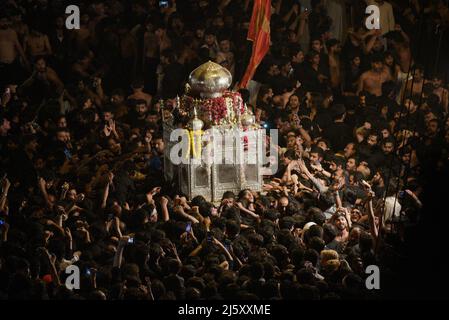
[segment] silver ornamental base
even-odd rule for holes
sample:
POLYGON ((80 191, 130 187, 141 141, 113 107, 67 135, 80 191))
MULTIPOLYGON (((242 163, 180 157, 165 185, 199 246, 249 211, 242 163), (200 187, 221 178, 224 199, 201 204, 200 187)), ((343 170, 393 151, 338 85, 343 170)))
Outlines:
POLYGON ((231 191, 236 194, 243 189, 250 189, 256 191, 261 191, 263 182, 262 169, 262 163, 263 157, 261 157, 263 150, 262 140, 264 129, 249 130, 246 134, 252 137, 247 140, 250 142, 245 152, 242 147, 243 144, 241 136, 240 139, 237 134, 233 136, 231 143, 228 140, 226 146, 221 140, 222 134, 225 130, 230 130, 220 126, 215 126, 212 132, 211 146, 213 151, 221 150, 220 153, 212 154, 217 159, 222 159, 221 164, 214 161, 209 164, 193 159, 188 159, 188 163, 175 165, 170 161, 170 150, 177 142, 170 141, 170 135, 174 128, 168 124, 163 124, 164 134, 165 151, 164 164, 164 173, 166 181, 172 181, 176 176, 178 179, 178 187, 179 191, 187 195, 190 199, 199 195, 205 197, 208 201, 217 202, 221 200, 222 196, 225 191, 231 191), (222 142, 222 148, 218 148, 214 143, 220 143, 216 141, 222 142), (236 157, 240 157, 241 161, 235 161, 236 157))

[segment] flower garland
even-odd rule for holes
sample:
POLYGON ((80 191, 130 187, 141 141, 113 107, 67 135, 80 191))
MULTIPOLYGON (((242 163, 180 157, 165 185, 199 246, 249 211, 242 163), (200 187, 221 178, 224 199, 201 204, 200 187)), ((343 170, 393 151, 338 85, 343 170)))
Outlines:
POLYGON ((243 100, 239 92, 225 91, 221 97, 206 99, 196 99, 192 97, 186 95, 182 97, 182 105, 185 110, 189 112, 194 109, 192 108, 196 105, 200 113, 207 114, 209 118, 214 124, 218 124, 224 119, 229 116, 228 111, 227 101, 231 101, 234 111, 230 113, 237 113, 242 114, 244 110, 243 100))

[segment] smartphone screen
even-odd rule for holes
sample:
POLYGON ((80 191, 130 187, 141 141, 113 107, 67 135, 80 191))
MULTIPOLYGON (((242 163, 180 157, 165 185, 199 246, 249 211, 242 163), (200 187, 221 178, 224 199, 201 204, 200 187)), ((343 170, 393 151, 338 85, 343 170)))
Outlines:
POLYGON ((87 267, 86 274, 86 275, 90 276, 91 274, 91 270, 88 268, 87 267))
POLYGON ((128 241, 128 243, 133 244, 134 242, 134 238, 129 238, 128 241))
POLYGON ((0 226, 3 225, 4 225, 5 221, 2 219, 0 219, 0 226))
POLYGON ((188 224, 187 222, 186 231, 187 232, 189 232, 187 233, 191 232, 191 222, 189 222, 188 224))
POLYGON ((159 3, 159 7, 162 8, 168 8, 169 5, 168 0, 160 0, 159 3))
POLYGON ((68 160, 69 158, 69 161, 72 157, 71 153, 68 149, 64 149, 64 153, 68 160))

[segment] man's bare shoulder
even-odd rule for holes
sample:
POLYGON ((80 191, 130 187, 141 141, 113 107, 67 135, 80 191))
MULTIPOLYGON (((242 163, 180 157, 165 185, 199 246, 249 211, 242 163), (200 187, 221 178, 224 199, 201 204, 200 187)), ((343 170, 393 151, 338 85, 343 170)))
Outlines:
POLYGON ((47 66, 47 76, 55 78, 59 78, 59 77, 56 71, 50 67, 47 66))
POLYGON ((5 30, 0 30, 0 35, 4 38, 11 40, 14 40, 18 38, 17 33, 14 29, 7 29, 5 30))
POLYGON ((372 76, 372 71, 370 70, 366 70, 368 71, 363 72, 360 77, 360 79, 364 79, 369 77, 372 76))
POLYGON ((382 70, 382 76, 388 79, 392 79, 392 75, 390 69, 388 67, 384 66, 382 70))

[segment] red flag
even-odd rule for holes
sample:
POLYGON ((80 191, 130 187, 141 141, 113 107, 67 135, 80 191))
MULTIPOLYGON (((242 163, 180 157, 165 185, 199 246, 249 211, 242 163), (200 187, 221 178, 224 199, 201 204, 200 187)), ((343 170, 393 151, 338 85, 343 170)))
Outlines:
POLYGON ((243 77, 240 82, 239 87, 242 88, 246 88, 247 84, 252 78, 258 66, 268 51, 270 44, 270 28, 271 6, 271 0, 254 0, 254 5, 247 38, 253 42, 252 53, 249 64, 243 77))

